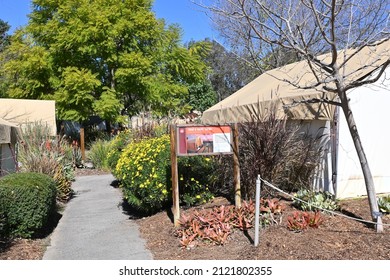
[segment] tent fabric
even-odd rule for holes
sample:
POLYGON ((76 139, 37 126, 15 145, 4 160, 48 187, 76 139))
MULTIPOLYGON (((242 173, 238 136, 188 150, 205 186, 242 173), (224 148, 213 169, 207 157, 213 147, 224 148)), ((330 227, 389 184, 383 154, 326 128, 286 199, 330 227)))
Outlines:
POLYGON ((0 144, 8 144, 12 143, 12 144, 16 143, 18 138, 20 135, 20 128, 16 125, 1 118, 0 119, 0 144))
POLYGON ((51 135, 55 137, 57 130, 56 126, 55 109, 55 101, 51 100, 38 100, 16 99, 8 99, 0 98, 0 117, 9 121, 13 123, 19 124, 22 126, 28 123, 41 122, 48 125, 50 127, 51 135))
MULTIPOLYGON (((250 83, 233 94, 210 108, 203 113, 202 122, 206 124, 217 124, 250 121, 252 114, 266 114, 272 104, 276 105, 277 116, 282 117, 286 116, 291 119, 302 120, 329 120, 333 118, 334 106, 324 102, 309 103, 304 101, 313 100, 320 100, 337 101, 337 95, 323 89, 323 85, 315 87, 316 79, 307 61, 301 61, 271 70, 261 75, 250 83)), ((362 49, 355 55, 343 64, 343 61, 338 61, 339 65, 343 65, 342 70, 347 82, 355 81, 364 78, 386 62, 390 56, 390 40, 378 45, 379 46, 366 47, 362 49)), ((320 69, 315 70, 320 79, 326 81, 328 87, 335 88, 335 83, 320 69)), ((330 63, 331 57, 329 53, 318 57, 319 60, 326 63, 330 63)), ((346 57, 358 52, 354 48, 345 51, 346 57)), ((338 57, 344 58, 343 54, 338 57)))

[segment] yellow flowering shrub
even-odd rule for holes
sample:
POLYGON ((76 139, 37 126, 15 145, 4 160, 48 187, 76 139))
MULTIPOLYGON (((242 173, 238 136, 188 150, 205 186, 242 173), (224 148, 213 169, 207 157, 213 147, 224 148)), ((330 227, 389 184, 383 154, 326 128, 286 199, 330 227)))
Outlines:
MULTIPOLYGON (((115 175, 121 182, 123 193, 125 198, 131 206, 146 214, 151 214, 160 210, 172 203, 171 179, 170 139, 168 135, 164 135, 160 137, 142 139, 142 140, 130 143, 123 151, 119 159, 115 169, 115 175)), ((208 158, 201 156, 194 157, 178 157, 179 186, 181 203, 189 206, 208 202, 213 196, 209 189, 209 185, 215 177, 213 171, 213 162, 208 158)))
POLYGON ((115 170, 115 175, 121 182, 124 196, 131 206, 139 210, 144 213, 153 213, 163 208, 169 202, 171 197, 170 192, 170 182, 166 179, 171 177, 170 168, 170 140, 168 134, 161 137, 145 139, 138 142, 132 142, 126 147, 120 157, 115 170))

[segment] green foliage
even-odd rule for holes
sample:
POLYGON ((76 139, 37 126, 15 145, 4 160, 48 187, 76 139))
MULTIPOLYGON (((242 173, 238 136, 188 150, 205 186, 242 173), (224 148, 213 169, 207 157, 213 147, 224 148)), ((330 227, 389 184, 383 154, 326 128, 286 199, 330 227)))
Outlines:
POLYGON ((87 120, 94 113, 93 108, 91 108, 91 104, 95 104, 95 97, 93 93, 101 84, 96 74, 94 74, 88 69, 82 69, 75 67, 66 67, 62 71, 58 88, 54 96, 58 110, 58 118, 62 120, 71 120, 79 122, 87 120))
POLYGON ((107 170, 109 169, 108 160, 108 156, 110 149, 110 142, 105 140, 96 140, 96 141, 92 143, 88 153, 88 157, 91 161, 93 163, 94 167, 100 169, 107 170))
MULTIPOLYGON (((124 196, 130 205, 142 212, 149 214, 160 210, 171 202, 171 193, 170 195, 171 183, 170 148, 170 140, 168 134, 163 136, 152 138, 145 138, 138 141, 133 141, 124 149, 116 166, 115 175, 120 180, 123 187, 124 196)), ((179 159, 178 167, 179 171, 179 180, 180 200, 188 206, 205 203, 212 199, 213 195, 209 189, 209 186, 213 179, 211 175, 213 167, 210 159, 202 157, 184 157, 179 159)))
POLYGON ((170 166, 169 161, 170 156, 169 147, 170 140, 168 135, 157 138, 146 139, 139 142, 133 142, 129 144, 123 152, 116 167, 116 175, 121 182, 125 199, 129 202, 129 204, 140 211, 148 214, 156 212, 166 206, 170 198, 169 191, 170 166))
POLYGON ((5 215, 6 224, 4 232, 13 237, 18 237, 27 238, 39 236, 48 224, 49 220, 55 212, 56 200, 56 184, 54 180, 47 175, 35 173, 15 173, 4 177, 0 179, 0 198, 4 217, 5 215))
POLYGON ((309 227, 313 228, 317 228, 323 223, 323 219, 320 212, 310 212, 312 213, 307 212, 295 211, 294 213, 287 218, 287 223, 288 221, 287 228, 292 231, 299 232, 300 232, 307 229, 309 227))
POLYGON ((13 36, 11 43, 0 60, 6 62, 0 66, 0 76, 4 76, 6 93, 10 97, 18 98, 55 99, 58 117, 64 120, 83 121, 93 114, 112 122, 124 122, 123 113, 133 115, 144 109, 151 110, 160 115, 183 113, 190 109, 183 102, 188 94, 188 88, 190 84, 199 82, 205 78, 206 66, 201 60, 207 45, 202 43, 189 49, 181 45, 181 29, 175 25, 166 26, 163 20, 157 20, 152 10, 152 1, 148 0, 91 0, 65 1, 35 0, 32 4, 33 8, 26 27, 13 36))
POLYGON ((191 85, 189 88, 188 103, 191 106, 192 110, 195 110, 203 112, 210 107, 217 103, 217 96, 215 92, 212 88, 210 82, 204 81, 206 82, 191 85))
POLYGON ((390 214, 390 195, 386 196, 379 197, 378 201, 378 205, 379 209, 382 213, 390 214))
POLYGON ((322 209, 329 210, 334 211, 332 210, 336 210, 340 207, 332 194, 328 192, 317 192, 305 189, 301 189, 294 195, 296 199, 294 199, 293 205, 299 209, 306 211, 318 211, 322 209))
POLYGON ((123 150, 132 140, 133 136, 133 132, 130 130, 125 130, 116 135, 115 138, 110 141, 110 144, 109 151, 107 155, 107 164, 113 174, 115 175, 116 170, 116 166, 119 160, 123 150))
POLYGON ((6 33, 8 32, 10 27, 8 23, 3 21, 4 20, 0 19, 0 51, 1 53, 4 49, 9 43, 10 36, 6 33))
POLYGON ((193 156, 189 157, 180 157, 178 160, 179 184, 179 191, 182 201, 188 206, 203 204, 214 198, 213 194, 209 189, 214 180, 214 167, 212 159, 207 157, 199 156, 193 156))
POLYGON ((74 177, 72 147, 63 139, 55 139, 50 136, 50 130, 48 126, 40 123, 37 123, 25 126, 22 135, 23 141, 19 148, 18 159, 21 164, 21 171, 26 172, 34 172, 46 174, 55 179, 57 183, 57 199, 60 201, 65 201, 69 200, 72 194, 71 185, 71 181, 74 177))

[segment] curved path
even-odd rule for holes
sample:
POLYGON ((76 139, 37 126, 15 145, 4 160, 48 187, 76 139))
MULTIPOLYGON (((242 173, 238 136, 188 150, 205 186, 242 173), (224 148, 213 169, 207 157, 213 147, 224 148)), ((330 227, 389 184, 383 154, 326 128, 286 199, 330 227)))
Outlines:
POLYGON ((145 242, 140 238, 138 228, 135 222, 131 220, 124 214, 121 206, 122 200, 120 190, 109 185, 115 180, 112 175, 96 175, 90 176, 77 177, 72 186, 75 192, 75 196, 67 205, 58 225, 51 236, 51 244, 47 249, 43 257, 44 260, 141 260, 152 259, 152 255, 149 251, 145 249, 145 242))

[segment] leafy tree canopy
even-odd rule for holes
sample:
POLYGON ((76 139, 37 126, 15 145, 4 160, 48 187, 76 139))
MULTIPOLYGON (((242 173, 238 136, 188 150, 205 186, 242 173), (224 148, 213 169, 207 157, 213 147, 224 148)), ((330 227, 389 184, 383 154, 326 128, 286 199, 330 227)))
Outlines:
POLYGON ((0 71, 8 84, 8 96, 18 98, 47 99, 56 99, 58 118, 66 120, 82 121, 95 114, 110 121, 120 121, 123 115, 132 115, 142 110, 150 110, 159 115, 183 113, 180 110, 188 110, 187 106, 179 106, 188 94, 189 84, 203 81, 207 67, 201 60, 208 44, 199 44, 188 49, 180 44, 181 29, 176 25, 166 26, 164 20, 157 20, 151 9, 152 0, 70 0, 64 1, 42 0, 32 0, 33 7, 28 25, 13 36, 11 44, 3 53, 1 59, 6 61, 0 71))

